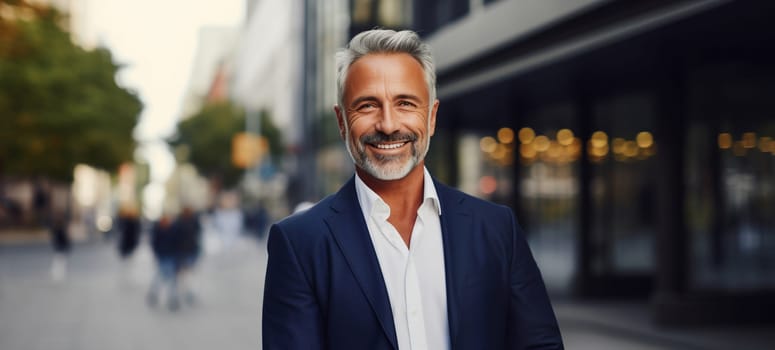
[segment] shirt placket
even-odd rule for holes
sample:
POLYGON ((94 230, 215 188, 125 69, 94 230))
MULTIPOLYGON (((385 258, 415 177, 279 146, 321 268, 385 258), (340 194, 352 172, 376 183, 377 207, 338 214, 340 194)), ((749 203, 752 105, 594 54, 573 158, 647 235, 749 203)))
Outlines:
POLYGON ((427 349, 424 318, 422 310, 421 298, 419 280, 415 266, 414 258, 409 254, 407 266, 407 270, 405 283, 406 293, 406 298, 407 320, 412 350, 427 349))

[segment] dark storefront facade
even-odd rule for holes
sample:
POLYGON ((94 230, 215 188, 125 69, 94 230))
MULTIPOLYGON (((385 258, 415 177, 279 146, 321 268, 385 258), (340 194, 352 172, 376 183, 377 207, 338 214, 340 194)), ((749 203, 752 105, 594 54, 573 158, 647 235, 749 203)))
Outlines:
POLYGON ((775 278, 775 235, 773 181, 775 177, 775 104, 770 96, 775 89, 774 26, 767 22, 771 8, 750 3, 694 2, 638 5, 633 2, 607 2, 588 9, 515 42, 439 72, 440 126, 447 149, 437 153, 447 154, 446 160, 432 164, 461 187, 514 207, 527 230, 550 287, 556 292, 593 297, 639 296, 652 298, 657 318, 665 323, 719 320, 762 320, 770 317, 775 278), (466 138, 479 141, 481 171, 470 174, 471 164, 460 164, 466 138), (530 60, 545 53, 545 60, 530 60))
MULTIPOLYGON (((770 321, 775 320, 775 117, 775 6, 766 2, 705 1, 586 1, 564 2, 447 0, 412 2, 413 26, 433 46, 438 64, 439 116, 428 166, 437 177, 468 192, 514 207, 553 294, 592 298, 636 297, 651 300, 656 320, 664 324, 679 323, 770 321)), ((355 31, 380 24, 373 19, 353 26, 355 31)), ((375 12, 383 1, 372 1, 375 12)))

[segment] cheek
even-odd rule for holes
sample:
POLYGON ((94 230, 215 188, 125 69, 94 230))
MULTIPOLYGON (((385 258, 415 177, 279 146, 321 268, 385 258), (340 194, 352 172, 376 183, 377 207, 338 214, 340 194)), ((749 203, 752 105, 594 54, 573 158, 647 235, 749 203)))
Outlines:
POLYGON ((423 136, 428 136, 430 132, 429 127, 428 118, 426 114, 420 113, 416 113, 413 117, 411 125, 411 129, 415 132, 423 136))
POLYGON ((349 123, 349 128, 351 139, 357 140, 363 135, 371 131, 373 128, 367 121, 361 118, 351 120, 350 125, 349 123))

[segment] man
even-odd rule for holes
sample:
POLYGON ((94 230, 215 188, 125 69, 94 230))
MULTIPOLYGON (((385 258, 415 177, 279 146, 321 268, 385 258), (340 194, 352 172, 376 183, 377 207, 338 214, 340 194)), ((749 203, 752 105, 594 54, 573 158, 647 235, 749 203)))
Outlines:
POLYGON ((263 349, 562 349, 562 340, 540 274, 510 209, 471 197, 434 181, 423 164, 436 123, 435 72, 429 48, 411 31, 372 30, 355 35, 347 49, 337 54, 339 103, 335 108, 341 135, 356 166, 356 174, 340 191, 307 210, 273 225, 268 242, 269 257, 264 295, 263 324, 263 349))

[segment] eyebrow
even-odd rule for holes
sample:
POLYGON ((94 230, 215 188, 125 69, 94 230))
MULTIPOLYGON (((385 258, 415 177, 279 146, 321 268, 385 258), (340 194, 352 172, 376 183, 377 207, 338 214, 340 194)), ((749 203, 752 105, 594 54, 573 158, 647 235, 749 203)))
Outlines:
MULTIPOLYGON (((366 101, 379 102, 379 99, 374 96, 362 96, 357 98, 350 104, 350 108, 354 108, 361 103, 366 101)), ((418 103, 422 101, 418 96, 410 94, 400 94, 396 96, 395 95, 395 99, 400 100, 410 100, 414 101, 418 103)))
POLYGON ((412 100, 418 103, 422 101, 419 96, 408 94, 401 94, 396 96, 396 99, 399 99, 412 100))
POLYGON ((351 103, 349 107, 353 108, 357 106, 361 103, 366 101, 379 102, 377 98, 373 96, 362 96, 357 98, 351 103))

